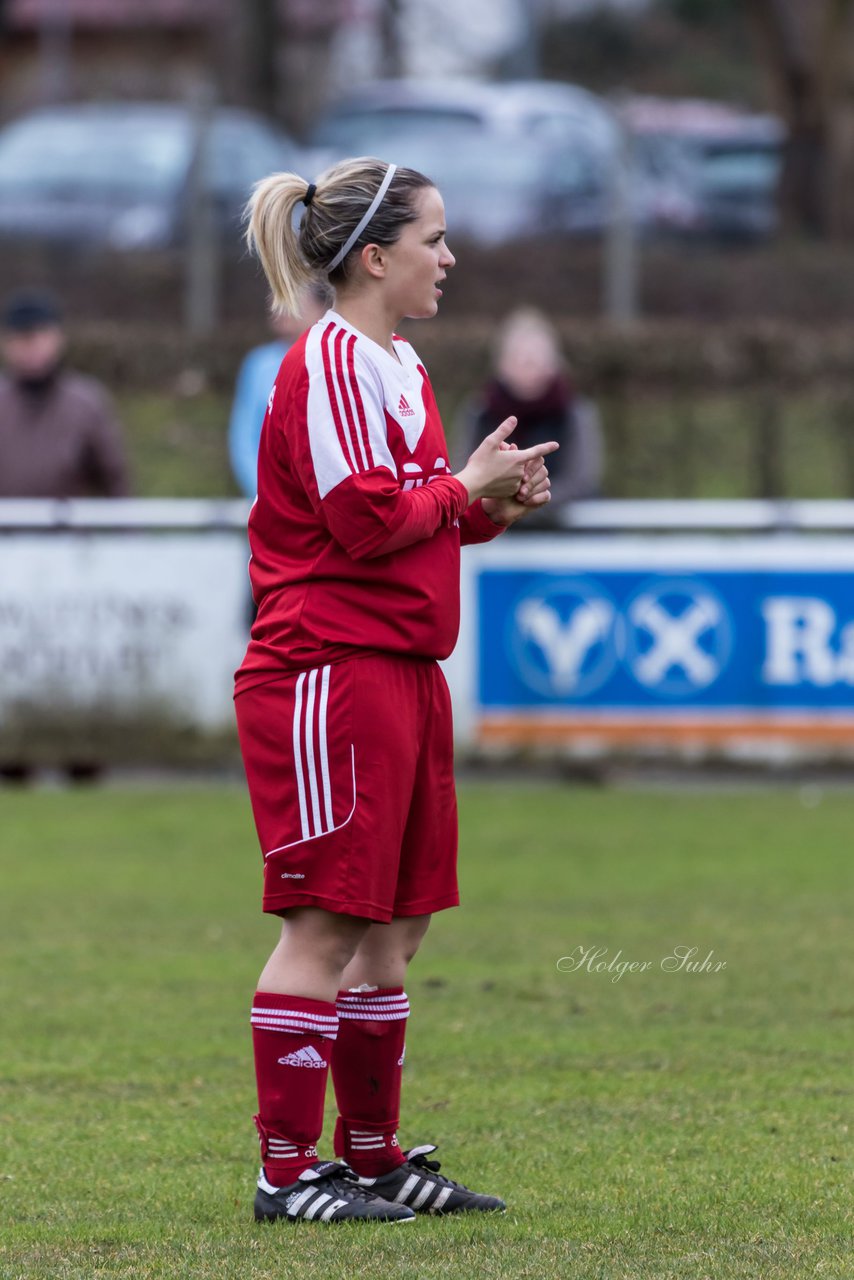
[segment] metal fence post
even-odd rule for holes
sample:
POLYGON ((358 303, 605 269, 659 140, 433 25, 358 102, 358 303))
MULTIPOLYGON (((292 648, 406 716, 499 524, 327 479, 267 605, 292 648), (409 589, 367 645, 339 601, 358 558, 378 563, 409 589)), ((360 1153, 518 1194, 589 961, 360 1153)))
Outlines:
POLYGON ((187 235, 185 253, 185 326, 191 337, 204 337, 216 328, 219 316, 220 250, 211 183, 211 138, 215 98, 214 85, 206 78, 195 86, 190 96, 193 154, 188 182, 187 217, 187 235))

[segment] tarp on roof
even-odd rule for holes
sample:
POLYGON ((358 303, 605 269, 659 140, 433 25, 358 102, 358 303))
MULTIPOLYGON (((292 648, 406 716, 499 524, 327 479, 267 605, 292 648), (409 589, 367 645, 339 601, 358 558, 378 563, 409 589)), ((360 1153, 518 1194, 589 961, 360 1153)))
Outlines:
POLYGON ((643 96, 625 98, 621 106, 621 112, 629 127, 636 133, 666 134, 688 138, 733 139, 749 135, 768 136, 769 140, 780 140, 783 133, 782 122, 774 115, 754 113, 726 103, 696 99, 672 99, 643 96))
POLYGON ((10 29, 26 29, 36 27, 49 20, 70 21, 74 26, 109 28, 145 27, 150 25, 190 27, 206 26, 222 17, 228 8, 227 0, 7 0, 6 23, 10 29))
MULTIPOLYGON (((32 30, 51 18, 69 22, 75 27, 106 30, 150 27, 206 27, 232 14, 244 0, 5 0, 7 8, 5 22, 10 29, 32 30)), ((371 0, 277 0, 280 20, 294 30, 325 30, 337 23, 373 12, 371 0)))

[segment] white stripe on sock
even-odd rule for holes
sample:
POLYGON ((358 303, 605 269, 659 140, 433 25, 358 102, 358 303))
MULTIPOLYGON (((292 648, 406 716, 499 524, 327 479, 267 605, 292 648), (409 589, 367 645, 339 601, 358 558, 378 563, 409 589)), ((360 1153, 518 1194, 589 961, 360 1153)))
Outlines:
POLYGON ((298 1034, 316 1034, 326 1039, 333 1041, 337 1039, 337 1030, 323 1029, 306 1022, 295 1020, 266 1020, 257 1018, 252 1020, 252 1026, 257 1028, 280 1032, 286 1032, 298 1034))
POLYGON ((278 1010, 254 1008, 250 1018, 252 1025, 261 1025, 269 1027, 279 1026, 285 1028, 289 1025, 297 1024, 301 1028, 306 1028, 327 1037, 336 1035, 338 1028, 338 1016, 322 1016, 295 1010, 284 1009, 278 1010))
POLYGON ((371 1008, 381 1012, 396 1011, 403 1008, 409 1008, 408 998, 402 996, 391 998, 378 998, 374 999, 364 998, 347 998, 337 997, 338 1008, 371 1008))
POLYGON ((402 995, 391 997, 377 997, 363 996, 337 997, 337 1002, 344 1007, 360 1006, 364 1005, 385 1010, 391 1007, 407 1006, 408 998, 402 995))
POLYGON ((309 1023, 266 1023, 261 1019, 256 1019, 251 1025, 267 1032, 288 1032, 295 1036, 320 1036, 329 1041, 335 1041, 338 1037, 338 1032, 322 1032, 318 1027, 314 1027, 309 1023))
POLYGON ((402 1001, 407 1001, 408 998, 405 992, 383 995, 373 994, 369 992, 358 992, 354 991, 343 993, 337 997, 339 1002, 374 1002, 378 1004, 402 1001))
POLYGON ((374 998, 366 997, 338 997, 336 1002, 339 1009, 358 1008, 371 1008, 381 1012, 396 1011, 400 1009, 409 1007, 409 1002, 406 996, 401 995, 393 997, 374 998))
POLYGON ((306 1011, 283 1008, 266 1008, 259 1006, 253 1006, 251 1011, 253 1015, 258 1014, 269 1017, 290 1016, 294 1015, 307 1020, 334 1024, 337 1020, 335 1014, 325 1015, 320 1015, 306 1011))
POLYGON ((408 1011, 397 1013, 377 1013, 372 1011, 352 1012, 341 1009, 339 1012, 339 1018, 346 1021, 382 1021, 405 1020, 409 1017, 408 1011))

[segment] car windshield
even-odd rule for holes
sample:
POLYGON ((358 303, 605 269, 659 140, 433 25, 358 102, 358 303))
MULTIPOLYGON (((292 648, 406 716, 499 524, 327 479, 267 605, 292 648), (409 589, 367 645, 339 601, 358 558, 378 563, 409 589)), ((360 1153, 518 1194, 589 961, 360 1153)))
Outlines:
POLYGON ((469 142, 449 148, 422 139, 391 147, 385 154, 396 163, 419 170, 435 181, 439 189, 452 197, 457 195, 481 201, 515 194, 526 195, 534 191, 570 192, 588 188, 594 184, 602 167, 584 143, 566 145, 559 148, 500 144, 491 138, 481 137, 477 143, 469 142))
POLYGON ((500 147, 482 140, 476 145, 457 145, 451 148, 442 147, 433 140, 428 144, 422 139, 405 143, 391 144, 388 149, 395 162, 417 169, 435 180, 439 185, 498 188, 525 186, 535 183, 542 175, 543 163, 541 154, 536 148, 500 147))
POLYGON ((734 149, 708 149, 703 155, 700 162, 700 179, 704 188, 710 191, 737 188, 741 190, 767 191, 775 187, 780 176, 781 158, 778 150, 751 147, 734 149))
POLYGON ((27 121, 9 128, 0 142, 0 186, 38 194, 59 190, 78 190, 90 193, 126 193, 134 196, 171 190, 180 180, 187 166, 191 142, 189 123, 171 118, 169 122, 99 119, 63 119, 52 117, 27 121))
POLYGON ((475 139, 482 136, 484 127, 481 117, 475 113, 456 109, 413 108, 409 109, 391 107, 366 110, 356 110, 332 116, 321 122, 312 139, 315 145, 339 149, 350 154, 358 153, 386 155, 396 143, 409 139, 418 140, 422 138, 437 143, 458 141, 468 138, 475 139))

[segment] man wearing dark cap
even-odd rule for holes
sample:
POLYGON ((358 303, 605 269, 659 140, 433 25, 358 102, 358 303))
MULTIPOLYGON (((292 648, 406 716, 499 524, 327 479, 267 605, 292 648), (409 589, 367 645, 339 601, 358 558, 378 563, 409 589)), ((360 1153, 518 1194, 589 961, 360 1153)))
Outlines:
POLYGON ((0 375, 0 498, 101 496, 116 497, 127 494, 127 465, 122 437, 109 396, 98 382, 64 368, 65 340, 61 314, 56 300, 49 294, 26 292, 9 298, 2 315, 2 354, 6 372, 0 375))

